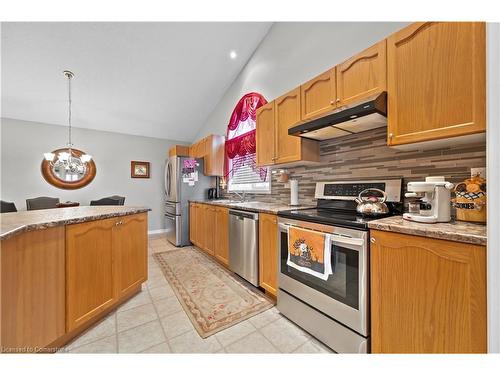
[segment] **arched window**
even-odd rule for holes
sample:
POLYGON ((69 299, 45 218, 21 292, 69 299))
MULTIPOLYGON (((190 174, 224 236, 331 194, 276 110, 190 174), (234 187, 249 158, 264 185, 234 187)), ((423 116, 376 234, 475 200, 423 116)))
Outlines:
POLYGON ((228 191, 245 192, 261 192, 266 193, 270 192, 270 183, 269 168, 256 166, 256 142, 255 138, 256 128, 256 110, 263 105, 267 103, 266 99, 260 94, 252 92, 245 95, 240 99, 232 113, 228 126, 227 131, 225 150, 226 150, 226 158, 225 163, 228 191))

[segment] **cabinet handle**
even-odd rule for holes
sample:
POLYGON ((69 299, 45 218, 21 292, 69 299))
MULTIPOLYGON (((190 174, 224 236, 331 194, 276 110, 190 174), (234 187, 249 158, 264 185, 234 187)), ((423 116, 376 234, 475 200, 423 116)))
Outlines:
POLYGON ((336 101, 332 100, 330 101, 330 105, 332 105, 336 103, 334 102, 336 101))
POLYGON ((374 237, 371 237, 370 240, 371 243, 375 243, 376 241, 374 237))
POLYGON ((337 98, 336 101, 338 103, 341 101, 340 98, 337 98))
POLYGON ((389 138, 392 139, 393 137, 393 133, 389 133, 389 138))

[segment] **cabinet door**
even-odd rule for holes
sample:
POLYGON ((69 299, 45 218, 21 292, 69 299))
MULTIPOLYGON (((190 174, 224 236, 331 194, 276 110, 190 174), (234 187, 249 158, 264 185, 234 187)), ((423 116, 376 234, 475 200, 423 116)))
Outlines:
POLYGON ((0 300, 0 352, 13 348, 36 347, 43 348, 65 334, 65 229, 63 225, 55 227, 18 234, 1 242, 0 255, 0 283, 1 287, 0 300))
POLYGON ((148 247, 147 242, 147 213, 126 216, 117 220, 118 225, 113 226, 113 242, 114 260, 116 264, 117 272, 117 278, 116 282, 118 299, 128 294, 147 280, 147 251, 148 247))
POLYGON ((283 163, 297 161, 301 159, 301 138, 299 137, 288 135, 288 129, 297 124, 300 120, 300 88, 297 88, 275 100, 275 124, 276 134, 275 139, 276 163, 283 163))
POLYGON ((228 217, 228 209, 223 207, 216 207, 215 214, 215 234, 214 253, 216 258, 225 265, 229 265, 229 241, 228 224, 229 226, 228 217))
POLYGON ((261 166, 272 165, 275 160, 275 118, 274 101, 273 101, 261 107, 257 110, 256 117, 256 159, 257 165, 261 166))
POLYGON ((371 301, 372 353, 486 353, 486 248, 481 246, 380 231, 371 231, 371 301))
POLYGON ((278 231, 276 215, 260 213, 259 218, 259 285, 271 294, 276 296, 277 292, 278 257, 277 242, 278 231))
POLYGON ((383 40, 337 66, 337 85, 338 105, 341 106, 357 102, 386 90, 386 74, 387 70, 386 61, 386 40, 383 40))
POLYGON ((225 137, 218 135, 211 135, 206 138, 205 144, 205 148, 206 154, 204 160, 204 174, 208 176, 222 176, 224 175, 225 137))
POLYGON ((215 229, 216 228, 215 221, 215 207, 211 205, 204 205, 204 234, 203 232, 204 240, 204 250, 210 255, 214 256, 214 251, 215 229))
POLYGON ((485 24, 464 22, 428 22, 413 24, 387 38, 388 93, 388 145, 404 144, 446 138, 485 131, 485 24))
POLYGON ((66 228, 66 299, 67 329, 71 330, 79 326, 113 304, 116 300, 116 268, 113 260, 112 229, 119 220, 115 219, 107 219, 69 225, 66 228))
POLYGON ((300 88, 301 104, 301 119, 305 120, 319 117, 323 114, 333 110, 336 106, 336 68, 333 68, 328 71, 303 84, 300 88))
POLYGON ((196 219, 196 244, 199 248, 204 249, 205 247, 205 205, 201 204, 197 204, 196 207, 195 215, 196 219))
POLYGON ((190 240, 193 244, 197 244, 196 231, 196 204, 194 203, 190 203, 189 214, 189 228, 190 240))

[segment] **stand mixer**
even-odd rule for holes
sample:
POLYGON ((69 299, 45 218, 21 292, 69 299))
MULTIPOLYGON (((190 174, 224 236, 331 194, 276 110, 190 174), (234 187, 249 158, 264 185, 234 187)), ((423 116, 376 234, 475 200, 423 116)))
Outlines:
POLYGON ((408 198, 416 198, 419 202, 416 212, 403 213, 403 218, 407 220, 425 223, 450 222, 451 218, 450 216, 451 196, 451 190, 454 186, 452 183, 445 181, 444 177, 440 176, 436 177, 427 177, 425 182, 409 182, 407 186, 407 193, 404 195, 408 198))

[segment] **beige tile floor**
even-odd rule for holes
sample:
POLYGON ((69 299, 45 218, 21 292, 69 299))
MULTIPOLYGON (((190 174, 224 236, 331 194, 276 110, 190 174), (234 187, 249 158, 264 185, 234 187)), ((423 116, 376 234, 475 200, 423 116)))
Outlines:
POLYGON ((65 347, 59 353, 332 353, 329 349, 283 316, 274 307, 203 340, 197 333, 151 254, 175 249, 162 235, 156 235, 149 238, 149 279, 143 286, 142 291, 74 340, 65 347))

